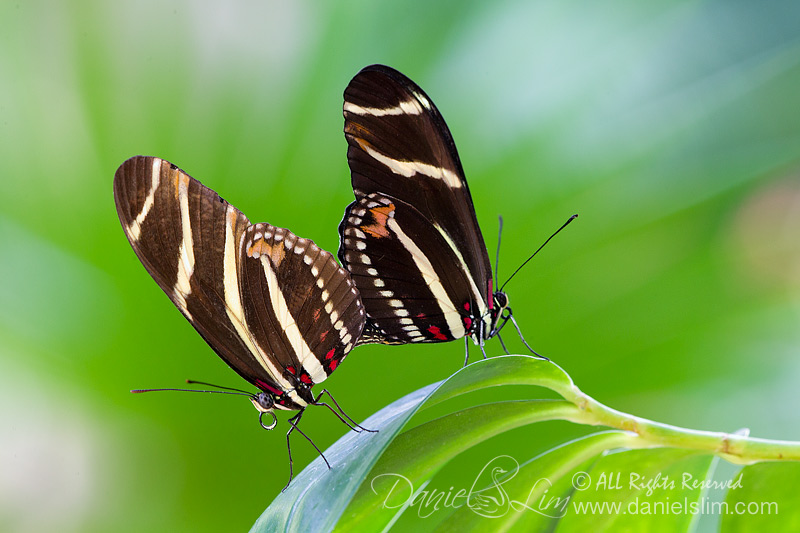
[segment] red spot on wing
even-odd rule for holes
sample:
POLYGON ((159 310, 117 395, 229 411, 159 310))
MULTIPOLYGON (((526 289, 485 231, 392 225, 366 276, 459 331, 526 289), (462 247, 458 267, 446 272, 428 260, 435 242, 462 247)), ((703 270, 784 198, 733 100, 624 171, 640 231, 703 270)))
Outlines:
POLYGON ((304 383, 309 384, 313 383, 309 375, 304 373, 300 375, 300 381, 304 383))
POLYGON ((470 310, 470 302, 465 302, 463 307, 464 307, 465 310, 468 311, 470 310))
POLYGON ((438 326, 434 326, 432 325, 427 328, 430 333, 434 336, 434 339, 439 340, 447 340, 447 337, 443 334, 438 326))
POLYGON ((271 392, 274 394, 279 396, 283 394, 283 392, 273 387, 260 379, 256 379, 255 382, 256 385, 263 390, 271 392))
POLYGON ((320 335, 320 343, 324 342, 329 332, 328 330, 324 330, 320 335))
POLYGON ((331 359, 333 358, 335 353, 335 349, 331 349, 326 355, 326 359, 330 360, 331 359))
POLYGON ((285 369, 291 374, 294 375, 296 375, 296 371, 295 367, 291 366, 290 366, 285 369))
POLYGON ((333 372, 337 367, 339 363, 339 361, 335 359, 331 361, 329 367, 330 367, 330 371, 333 372))
POLYGON ((473 322, 471 317, 465 317, 463 318, 465 325, 465 326, 468 331, 471 327, 473 322))
POLYGON ((420 319, 424 319, 426 318, 424 313, 420 313, 416 315, 416 318, 420 319))

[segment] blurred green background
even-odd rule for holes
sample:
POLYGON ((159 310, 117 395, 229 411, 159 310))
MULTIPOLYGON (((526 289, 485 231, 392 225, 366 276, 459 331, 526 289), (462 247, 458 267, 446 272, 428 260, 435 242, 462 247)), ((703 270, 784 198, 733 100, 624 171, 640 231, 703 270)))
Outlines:
MULTIPOLYGON (((243 210, 251 220, 278 224, 335 252, 338 221, 352 197, 342 132, 342 90, 359 68, 378 61, 400 69, 425 89, 445 116, 459 148, 491 257, 496 245, 497 214, 504 216, 501 280, 573 212, 581 216, 507 287, 516 316, 532 346, 564 367, 586 393, 621 410, 685 427, 730 431, 749 426, 755 436, 800 440, 800 31, 798 2, 576 2, 503 0, 488 2, 260 1, 211 2, 0 2, 0 531, 233 531, 247 529, 287 481, 284 419, 272 434, 260 429, 254 409, 243 398, 165 393, 133 396, 130 388, 180 386, 187 377, 240 387, 246 385, 215 356, 146 273, 128 245, 115 213, 111 184, 116 166, 134 154, 158 155, 180 166, 243 210)), ((463 343, 442 345, 358 348, 326 384, 351 417, 361 420, 396 398, 457 371, 463 361, 463 343)), ((485 444, 486 457, 508 452, 522 462, 542 447, 577 433, 566 423, 512 432, 485 444)), ((309 409, 302 427, 324 449, 344 433, 344 426, 323 410, 309 409)), ((301 438, 293 445, 298 468, 317 455, 301 438)), ((513 352, 523 348, 513 335, 505 335, 513 352)))

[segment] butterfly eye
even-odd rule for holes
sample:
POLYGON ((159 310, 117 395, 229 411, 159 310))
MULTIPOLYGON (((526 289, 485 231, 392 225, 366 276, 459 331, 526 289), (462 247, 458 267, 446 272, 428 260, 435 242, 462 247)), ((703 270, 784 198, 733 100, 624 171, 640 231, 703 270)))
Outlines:
POLYGON ((506 293, 498 291, 494 293, 494 297, 495 303, 498 308, 503 309, 507 307, 509 303, 509 299, 506 293))
POLYGON ((265 410, 271 410, 274 406, 274 400, 271 395, 265 392, 260 392, 257 397, 257 401, 260 407, 261 407, 265 410))

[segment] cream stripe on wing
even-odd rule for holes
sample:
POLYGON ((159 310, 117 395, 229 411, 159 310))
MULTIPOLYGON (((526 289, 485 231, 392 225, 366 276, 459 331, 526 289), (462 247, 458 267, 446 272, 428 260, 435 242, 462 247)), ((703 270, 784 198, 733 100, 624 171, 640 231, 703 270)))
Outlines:
MULTIPOLYGON (((480 303, 477 316, 481 317, 487 331, 491 330, 492 324, 492 318, 486 301, 477 286, 462 255, 455 244, 447 233, 439 225, 434 223, 433 225, 445 240, 456 255, 459 261, 462 270, 469 281, 471 289, 476 301, 480 303)), ((488 294, 489 299, 494 295, 488 294)))
POLYGON ((182 238, 178 258, 177 279, 173 291, 177 305, 191 320, 191 315, 187 308, 186 298, 191 294, 190 280, 193 273, 195 262, 193 247, 193 237, 188 202, 188 195, 189 177, 185 174, 178 172, 178 188, 177 193, 181 214, 180 219, 182 230, 182 238))
POLYGON ((484 297, 477 286, 467 265, 461 253, 458 248, 447 233, 438 224, 434 223, 433 225, 444 239, 458 258, 460 267, 469 281, 471 289, 476 300, 481 304, 481 308, 479 310, 481 316, 488 312, 488 306, 484 297))
POLYGON ((396 106, 384 108, 375 108, 363 107, 346 101, 342 110, 359 115, 381 116, 394 115, 420 115, 423 111, 422 106, 416 100, 402 101, 396 106))
POLYGON ((386 226, 396 235, 400 242, 411 254, 414 261, 424 278, 444 316, 451 334, 455 338, 462 338, 466 332, 462 324, 460 314, 454 307, 432 265, 428 259, 412 240, 402 230, 394 218, 388 218, 386 226))
POLYGON ((162 160, 157 158, 153 158, 153 164, 151 174, 151 188, 144 202, 142 209, 134 220, 132 220, 128 227, 128 233, 134 242, 138 242, 141 235, 141 226, 152 208, 154 204, 155 194, 160 182, 160 169, 162 160))
MULTIPOLYGON (((226 305, 226 313, 241 339, 267 372, 283 390, 288 391, 294 387, 283 377, 282 373, 253 341, 245 325, 244 312, 240 297, 237 264, 236 260, 239 246, 233 231, 237 218, 237 213, 233 206, 228 205, 226 214, 225 237, 223 268, 224 298, 226 305)), ((287 393, 293 401, 302 407, 308 404, 293 390, 287 393)))
POLYGON ((442 179, 450 188, 461 188, 462 185, 461 180, 457 174, 451 170, 441 167, 437 167, 423 162, 395 160, 379 152, 371 147, 367 142, 357 139, 360 146, 367 154, 388 167, 396 174, 406 177, 410 177, 418 173, 436 179, 442 179))
POLYGON ((262 263, 269 291, 269 297, 273 310, 303 369, 307 371, 314 383, 319 383, 327 379, 327 374, 304 339, 295 320, 292 316, 280 287, 271 263, 270 256, 263 254, 260 258, 262 263))

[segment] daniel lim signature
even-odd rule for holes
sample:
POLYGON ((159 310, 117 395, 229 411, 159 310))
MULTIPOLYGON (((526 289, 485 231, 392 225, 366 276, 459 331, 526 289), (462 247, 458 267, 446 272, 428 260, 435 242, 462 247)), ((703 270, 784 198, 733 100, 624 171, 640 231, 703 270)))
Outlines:
POLYGON ((525 501, 516 500, 509 497, 504 485, 509 483, 519 473, 519 464, 512 456, 502 455, 491 459, 480 471, 469 489, 463 488, 456 491, 454 487, 444 490, 428 488, 428 481, 416 489, 410 480, 401 474, 387 473, 376 476, 371 480, 371 488, 376 495, 383 496, 382 506, 388 509, 410 507, 416 507, 418 516, 425 518, 444 508, 458 509, 465 506, 478 515, 487 518, 498 518, 506 515, 512 510, 519 512, 532 511, 551 518, 559 518, 565 516, 569 502, 569 496, 559 497, 547 495, 552 483, 546 478, 539 479, 532 486, 525 501))

